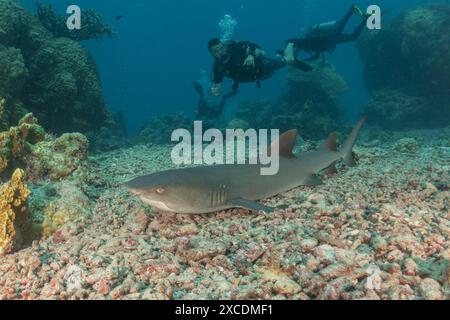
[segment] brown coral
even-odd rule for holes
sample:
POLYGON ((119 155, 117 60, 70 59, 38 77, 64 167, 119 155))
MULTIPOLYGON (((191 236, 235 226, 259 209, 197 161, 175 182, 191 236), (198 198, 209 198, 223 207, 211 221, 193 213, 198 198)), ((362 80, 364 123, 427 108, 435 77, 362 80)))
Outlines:
POLYGON ((18 126, 12 127, 7 131, 3 132, 0 132, 0 175, 14 163, 20 164, 23 158, 30 150, 29 145, 39 142, 45 138, 45 131, 38 125, 37 120, 30 112, 20 120, 18 126))
POLYGON ((8 252, 12 250, 17 242, 18 230, 24 228, 28 220, 27 209, 27 202, 30 192, 24 182, 24 171, 20 169, 17 169, 12 176, 11 181, 0 188, 0 253, 8 252))

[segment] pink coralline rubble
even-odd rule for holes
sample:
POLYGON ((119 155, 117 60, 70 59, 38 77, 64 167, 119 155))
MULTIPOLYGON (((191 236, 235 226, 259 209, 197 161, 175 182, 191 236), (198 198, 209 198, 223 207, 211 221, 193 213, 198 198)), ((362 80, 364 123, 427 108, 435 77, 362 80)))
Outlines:
POLYGON ((106 182, 97 198, 93 199, 92 212, 82 221, 68 221, 51 235, 18 252, 0 257, 0 299, 448 299, 450 286, 449 209, 449 156, 441 156, 448 146, 432 132, 417 132, 416 136, 422 147, 415 153, 395 152, 395 144, 401 139, 396 135, 371 147, 356 146, 355 152, 360 164, 353 168, 340 167, 338 173, 324 177, 325 185, 320 187, 300 187, 262 202, 278 207, 274 214, 255 214, 238 208, 207 215, 184 215, 155 212, 121 187, 120 183, 133 176, 168 168, 167 157, 171 147, 157 146, 136 146, 127 150, 114 151, 91 159, 103 174, 106 182))

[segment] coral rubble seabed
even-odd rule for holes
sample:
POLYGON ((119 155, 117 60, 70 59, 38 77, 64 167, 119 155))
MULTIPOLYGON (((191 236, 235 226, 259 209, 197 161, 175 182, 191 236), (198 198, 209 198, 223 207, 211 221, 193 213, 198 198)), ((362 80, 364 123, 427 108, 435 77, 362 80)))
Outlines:
MULTIPOLYGON (((0 298, 17 299, 51 298, 56 299, 302 299, 448 299, 450 281, 449 214, 449 166, 450 152, 449 129, 386 134, 382 131, 372 129, 365 132, 355 149, 358 165, 353 168, 340 167, 338 174, 325 177, 326 185, 319 187, 300 187, 263 202, 278 208, 273 215, 255 214, 242 209, 235 209, 207 215, 183 215, 154 212, 122 187, 121 183, 134 176, 169 168, 171 146, 141 145, 100 154, 90 157, 87 171, 71 181, 87 181, 95 191, 85 190, 88 198, 73 200, 87 211, 81 219, 67 219, 45 236, 29 246, 0 258, 0 298)), ((63 193, 60 186, 41 192, 56 199, 63 193)), ((36 196, 28 199, 30 210, 40 207, 36 196)))

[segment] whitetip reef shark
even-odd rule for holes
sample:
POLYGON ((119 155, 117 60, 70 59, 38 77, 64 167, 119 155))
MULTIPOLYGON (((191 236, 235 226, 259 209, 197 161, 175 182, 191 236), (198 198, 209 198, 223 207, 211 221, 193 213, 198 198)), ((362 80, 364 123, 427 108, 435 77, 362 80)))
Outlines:
POLYGON ((124 184, 131 192, 135 194, 145 203, 165 212, 172 212, 186 214, 203 214, 233 208, 243 208, 255 211, 273 212, 274 208, 263 205, 256 201, 268 198, 302 185, 319 185, 324 183, 315 174, 334 165, 336 161, 343 159, 348 166, 354 166, 355 162, 352 154, 352 150, 358 135, 365 121, 365 116, 358 123, 342 146, 341 151, 336 149, 336 133, 332 133, 321 147, 317 151, 302 152, 297 155, 292 153, 298 130, 290 130, 281 135, 278 140, 279 152, 279 172, 274 175, 260 175, 261 164, 227 164, 174 169, 158 172, 136 178, 124 184))

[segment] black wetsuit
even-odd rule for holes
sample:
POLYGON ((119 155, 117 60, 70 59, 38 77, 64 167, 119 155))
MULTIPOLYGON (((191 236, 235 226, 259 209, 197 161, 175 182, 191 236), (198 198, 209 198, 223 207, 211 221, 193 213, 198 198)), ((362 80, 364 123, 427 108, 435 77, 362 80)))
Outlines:
POLYGON ((244 62, 247 58, 249 54, 254 54, 256 49, 262 49, 258 45, 250 42, 242 41, 240 42, 230 41, 226 43, 227 47, 227 53, 228 59, 224 62, 218 59, 215 60, 212 72, 212 82, 217 84, 223 82, 224 77, 229 78, 235 82, 234 88, 236 89, 238 83, 256 82, 259 87, 259 81, 267 79, 273 75, 275 71, 287 66, 285 62, 280 60, 275 60, 262 57, 255 57, 255 66, 245 66, 244 62))
POLYGON ((238 89, 234 88, 228 93, 222 96, 220 100, 218 108, 210 107, 204 97, 204 92, 203 88, 199 82, 195 81, 193 82, 194 88, 200 96, 198 104, 198 108, 196 113, 196 117, 199 118, 205 117, 208 118, 219 118, 223 111, 226 101, 230 98, 238 94, 238 89))
POLYGON ((294 43, 297 53, 300 51, 304 51, 311 54, 311 57, 304 61, 310 61, 318 59, 325 52, 331 53, 335 49, 337 44, 355 41, 359 37, 367 23, 367 17, 356 27, 352 33, 344 33, 344 30, 350 18, 355 12, 353 6, 347 13, 342 20, 336 23, 334 28, 329 32, 324 33, 326 34, 321 34, 319 30, 312 29, 304 38, 294 39, 287 40, 286 42, 294 43))

